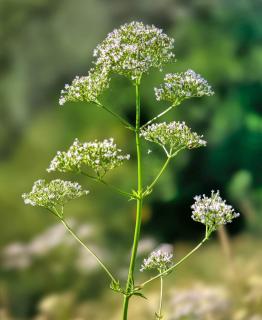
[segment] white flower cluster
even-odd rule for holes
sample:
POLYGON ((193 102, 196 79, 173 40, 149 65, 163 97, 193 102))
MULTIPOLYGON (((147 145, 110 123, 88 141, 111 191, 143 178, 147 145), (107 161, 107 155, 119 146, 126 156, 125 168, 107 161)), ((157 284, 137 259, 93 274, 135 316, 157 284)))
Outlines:
POLYGON ((77 138, 70 147, 68 151, 64 152, 58 151, 56 156, 52 160, 48 169, 46 170, 49 172, 53 171, 66 172, 80 172, 85 167, 93 169, 99 177, 102 177, 110 170, 121 165, 122 165, 123 161, 131 159, 129 154, 125 155, 121 154, 122 150, 117 148, 116 144, 114 142, 113 138, 112 138, 101 141, 98 141, 81 143, 77 138))
POLYGON ((165 123, 167 122, 153 124, 144 129, 141 130, 141 136, 145 138, 145 139, 149 141, 154 142, 162 146, 167 151, 169 156, 173 155, 178 151, 185 148, 191 149, 203 146, 206 146, 206 141, 202 139, 203 137, 194 132, 192 132, 190 128, 183 122, 175 122, 165 123))
POLYGON ((59 104, 62 105, 69 101, 73 102, 78 101, 97 102, 100 95, 103 91, 109 87, 111 72, 126 76, 133 80, 140 79, 141 75, 146 72, 152 67, 160 68, 165 64, 174 60, 174 53, 172 52, 174 45, 174 40, 170 38, 159 29, 154 26, 145 25, 140 22, 133 22, 126 24, 108 34, 106 38, 94 51, 94 56, 96 60, 94 63, 95 67, 90 70, 87 76, 77 77, 74 79, 71 85, 66 84, 60 95, 59 104))
POLYGON ((221 225, 232 222, 233 219, 238 217, 240 214, 233 209, 231 205, 227 205, 225 200, 220 197, 219 191, 215 192, 212 189, 211 197, 204 196, 194 196, 195 202, 191 207, 192 209, 192 219, 196 221, 204 224, 208 227, 211 232, 217 229, 219 225, 221 225))
POLYGON ((172 266, 173 262, 173 254, 160 250, 156 250, 158 251, 153 251, 149 256, 148 258, 143 260, 143 264, 141 266, 140 271, 142 272, 146 270, 150 270, 154 269, 158 270, 159 273, 161 273, 165 271, 172 266))
POLYGON ((185 72, 180 73, 166 74, 164 80, 164 84, 159 88, 155 88, 155 94, 158 101, 164 100, 165 101, 169 101, 175 104, 185 99, 195 97, 210 96, 214 94, 213 90, 206 80, 200 75, 190 69, 185 72))
POLYGON ((132 22, 124 25, 108 34, 106 38, 94 51, 94 55, 97 59, 96 64, 98 66, 105 66, 113 72, 127 77, 133 80, 139 79, 143 73, 147 72, 152 67, 160 68, 165 64, 174 60, 174 53, 172 52, 174 45, 174 40, 170 38, 159 29, 152 25, 145 25, 140 22, 132 22))
POLYGON ((43 180, 39 180, 35 182, 32 188, 32 192, 22 194, 22 198, 24 199, 24 203, 34 206, 38 206, 47 208, 51 210, 59 206, 61 207, 69 201, 80 197, 89 193, 87 190, 83 190, 81 186, 76 182, 67 181, 56 179, 48 183, 43 180))
POLYGON ((84 76, 80 77, 78 76, 73 80, 71 85, 66 84, 64 89, 61 91, 61 95, 59 101, 59 105, 63 105, 67 102, 83 101, 88 102, 96 102, 99 96, 103 91, 109 87, 110 80, 108 76, 108 71, 104 68, 98 68, 96 69, 91 69, 88 74, 88 76, 84 76))

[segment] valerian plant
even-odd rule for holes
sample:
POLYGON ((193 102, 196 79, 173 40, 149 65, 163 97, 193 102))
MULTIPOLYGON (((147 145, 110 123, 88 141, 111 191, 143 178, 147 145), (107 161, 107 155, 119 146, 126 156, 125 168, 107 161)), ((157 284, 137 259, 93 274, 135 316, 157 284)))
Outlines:
POLYGON ((81 240, 66 222, 64 215, 64 207, 68 201, 87 195, 89 191, 85 190, 76 182, 64 181, 59 179, 48 182, 41 180, 35 182, 31 192, 23 194, 25 204, 44 207, 58 218, 72 235, 97 261, 109 277, 111 289, 123 295, 123 304, 122 319, 126 320, 128 316, 128 308, 131 297, 135 295, 144 297, 143 288, 153 281, 160 279, 160 298, 159 307, 155 315, 156 319, 163 319, 162 307, 163 291, 163 279, 204 244, 219 226, 230 222, 240 215, 220 197, 220 193, 212 191, 210 196, 195 196, 195 202, 192 206, 192 219, 205 225, 205 231, 203 239, 197 246, 179 261, 174 261, 172 253, 159 250, 151 253, 143 262, 140 271, 154 270, 158 273, 139 285, 135 280, 135 270, 138 244, 140 236, 143 203, 150 195, 159 179, 172 159, 180 152, 185 149, 192 149, 206 146, 206 142, 201 135, 194 132, 183 122, 157 123, 156 121, 187 99, 197 97, 212 96, 214 92, 208 82, 193 70, 165 75, 163 84, 158 88, 154 88, 156 101, 168 101, 171 105, 145 124, 141 124, 141 118, 140 89, 143 76, 153 68, 161 70, 164 65, 175 62, 175 56, 173 52, 174 40, 166 35, 161 29, 138 22, 131 22, 122 26, 110 33, 94 51, 94 66, 89 72, 87 76, 77 77, 61 91, 60 105, 70 102, 80 101, 94 104, 108 112, 119 120, 125 127, 133 132, 136 146, 137 176, 137 187, 129 192, 123 190, 108 183, 105 178, 108 172, 122 165, 129 160, 130 156, 117 147, 112 137, 102 141, 80 142, 77 138, 67 151, 58 151, 46 171, 80 173, 107 186, 130 200, 136 201, 136 218, 133 242, 128 274, 125 286, 122 285, 118 279, 93 251, 85 244, 81 240), (99 100, 102 93, 109 87, 112 74, 118 74, 128 78, 135 90, 135 124, 130 123, 99 100), (153 181, 147 185, 143 184, 144 179, 142 161, 141 139, 145 139, 160 146, 163 150, 166 160, 153 181))

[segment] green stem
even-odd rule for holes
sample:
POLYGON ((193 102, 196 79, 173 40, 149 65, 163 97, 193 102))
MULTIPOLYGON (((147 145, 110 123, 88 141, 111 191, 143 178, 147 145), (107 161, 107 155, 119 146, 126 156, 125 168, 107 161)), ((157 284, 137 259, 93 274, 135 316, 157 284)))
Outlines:
POLYGON ((176 152, 172 153, 172 148, 168 153, 167 151, 164 147, 163 145, 163 147, 167 155, 167 159, 164 163, 155 179, 153 181, 147 188, 148 190, 152 189, 155 184, 156 184, 158 180, 161 176, 165 170, 169 163, 171 159, 175 157, 183 148, 178 149, 176 152))
POLYGON ((93 176, 88 174, 83 171, 81 171, 81 175, 82 174, 88 177, 97 182, 99 182, 105 185, 114 191, 120 194, 129 198, 135 197, 134 196, 134 195, 125 191, 122 190, 108 183, 102 179, 98 178, 99 177, 93 176))
MULTIPOLYGON (((133 288, 134 284, 134 271, 138 245, 140 234, 141 223, 142 215, 142 176, 141 155, 140 132, 140 80, 136 80, 136 132, 135 130, 136 135, 136 140, 137 162, 137 194, 138 196, 137 201, 136 218, 136 222, 134 235, 132 251, 131 255, 129 268, 128 277, 126 285, 126 293, 130 292, 133 288)), ((128 311, 128 307, 130 296, 125 295, 124 299, 123 308, 123 320, 127 320, 128 311)))
POLYGON ((160 280, 160 300, 159 305, 158 318, 156 319, 162 319, 162 309, 163 293, 163 278, 161 275, 160 280))
POLYGON ((128 311, 129 301, 130 297, 125 295, 124 294, 123 307, 123 320, 126 320, 128 315, 128 311))
POLYGON ((104 105, 102 104, 98 101, 96 101, 95 104, 105 110, 116 118, 127 128, 133 131, 135 131, 134 125, 133 127, 127 120, 126 120, 118 114, 113 111, 104 105))
POLYGON ((107 274, 114 283, 117 283, 117 281, 108 269, 104 264, 93 251, 86 246, 82 241, 74 232, 71 228, 66 222, 64 219, 60 218, 61 221, 65 227, 78 242, 94 257, 107 274))
POLYGON ((156 184, 158 180, 161 176, 167 167, 171 159, 175 157, 183 148, 178 149, 178 150, 173 153, 172 152, 172 147, 169 152, 167 151, 163 145, 161 145, 164 149, 167 156, 167 160, 164 163, 156 177, 153 181, 147 188, 147 190, 148 190, 152 189, 155 184, 156 184))
POLYGON ((134 197, 134 195, 132 195, 132 194, 122 190, 110 184, 103 180, 100 180, 100 182, 108 187, 114 191, 122 195, 130 198, 134 197))
POLYGON ((173 108, 173 105, 170 106, 161 113, 156 116, 149 121, 143 125, 141 126, 141 130, 142 129, 147 126, 154 122, 156 120, 164 115, 168 112, 173 108))
POLYGON ((165 170, 169 163, 171 159, 171 157, 168 157, 167 159, 161 168, 155 179, 153 181, 148 187, 149 190, 153 188, 153 187, 157 182, 158 180, 161 176, 165 170))
POLYGON ((185 256, 175 264, 169 268, 165 271, 159 274, 154 277, 151 278, 140 285, 137 287, 142 288, 147 284, 154 280, 158 279, 158 278, 163 276, 167 274, 177 267, 193 254, 196 251, 209 239, 205 237, 198 245, 185 256))
POLYGON ((147 126, 154 122, 154 121, 158 119, 170 111, 171 109, 180 104, 180 102, 177 98, 177 101, 176 101, 170 106, 162 112, 149 121, 143 125, 141 126, 141 130, 142 129, 147 126))

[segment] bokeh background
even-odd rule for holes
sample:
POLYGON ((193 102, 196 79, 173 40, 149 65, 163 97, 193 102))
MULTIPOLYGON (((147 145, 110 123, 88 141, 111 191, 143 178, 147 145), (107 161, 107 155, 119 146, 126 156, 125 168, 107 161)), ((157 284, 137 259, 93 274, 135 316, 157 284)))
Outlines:
MULTIPOLYGON (((262 127, 261 104, 262 56, 262 5, 260 0, 176 0, 74 0, 0 0, 0 207, 1 217, 0 248, 0 320, 49 320, 120 319, 121 297, 109 290, 107 279, 93 260, 75 243, 54 218, 44 210, 23 205, 21 194, 30 190, 33 182, 40 178, 53 178, 59 176, 47 174, 45 170, 56 151, 66 149, 76 137, 84 141, 114 137, 121 148, 134 156, 135 152, 132 136, 112 117, 90 104, 76 103, 59 107, 58 102, 60 89, 77 75, 85 75, 92 64, 92 50, 112 29, 126 22, 136 20, 162 27, 167 34, 175 38, 176 63, 168 66, 162 73, 153 70, 142 82, 142 117, 144 122, 164 109, 165 105, 154 100, 153 88, 162 81, 165 72, 178 72, 191 68, 203 75, 212 85, 216 93, 213 97, 189 100, 166 116, 165 120, 185 120, 192 128, 207 137, 208 147, 181 153, 173 162, 150 198, 146 201, 143 216, 142 236, 139 248, 139 263, 152 250, 163 245, 174 250, 175 259, 179 259, 199 241, 203 234, 202 226, 190 220, 190 207, 194 195, 220 189, 222 195, 242 214, 240 218, 224 230, 220 230, 207 245, 169 277, 166 285, 164 309, 167 319, 208 320, 212 319, 255 320, 262 319, 262 183, 262 127)), ((91 191, 89 196, 69 204, 66 209, 67 218, 76 231, 106 262, 123 281, 126 277, 135 215, 134 201, 129 202, 101 186, 79 176, 60 175, 59 177, 75 179, 91 191)), ((134 89, 126 79, 115 77, 110 88, 103 98, 106 103, 131 121, 134 121, 134 89)), ((138 297, 131 301, 130 319, 153 319, 158 303, 158 282, 145 289, 146 301, 138 297)), ((109 181, 127 190, 135 186, 135 157, 129 163, 108 176, 109 181)), ((144 164, 146 181, 151 180, 163 161, 162 151, 150 145, 144 145, 144 164), (149 147, 153 153, 146 153, 149 147)), ((136 270, 138 280, 146 279, 149 275, 140 274, 138 264, 136 270)))

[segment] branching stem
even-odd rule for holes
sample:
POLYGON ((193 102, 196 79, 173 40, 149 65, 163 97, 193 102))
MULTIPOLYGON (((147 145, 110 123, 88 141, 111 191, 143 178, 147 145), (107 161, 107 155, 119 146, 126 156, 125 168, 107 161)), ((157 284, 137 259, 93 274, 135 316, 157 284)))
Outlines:
MULTIPOLYGON (((140 234, 141 223, 142 217, 142 203, 143 199, 142 194, 142 174, 141 155, 140 132, 140 80, 136 80, 136 128, 135 132, 136 136, 137 165, 137 192, 138 196, 137 200, 136 219, 135 229, 134 236, 132 251, 131 255, 129 268, 128 277, 126 285, 126 293, 133 291, 134 283, 134 271, 138 245, 140 234)), ((127 320, 130 295, 126 294, 124 297, 123 308, 123 320, 127 320)))
POLYGON ((109 108, 98 101, 96 101, 95 104, 99 107, 100 107, 105 110, 120 121, 124 126, 130 130, 135 131, 135 127, 133 126, 126 120, 118 114, 113 111, 109 108))
POLYGON ((149 190, 153 188, 155 184, 156 184, 163 173, 167 167, 171 159, 171 157, 168 157, 164 163, 156 177, 151 184, 147 187, 149 190))
POLYGON ((180 103, 177 101, 174 103, 162 112, 153 118, 143 125, 141 126, 141 130, 142 129, 151 124, 158 119, 167 113, 172 109, 180 103))
POLYGON ((165 149, 167 156, 167 158, 160 170, 156 177, 153 181, 147 188, 147 190, 152 190, 152 189, 164 172, 168 165, 171 159, 175 157, 183 148, 182 148, 180 149, 179 149, 173 153, 172 152, 172 148, 168 153, 165 149))
POLYGON ((129 198, 133 198, 134 196, 134 195, 128 192, 122 190, 110 184, 101 178, 94 176, 91 175, 83 171, 81 171, 81 175, 82 174, 97 182, 99 182, 103 184, 119 194, 120 194, 129 198))
POLYGON ((142 289, 144 286, 153 281, 163 276, 168 274, 169 273, 174 269, 177 267, 193 254, 196 251, 209 239, 206 236, 198 245, 185 256, 175 264, 169 268, 165 271, 161 273, 160 273, 154 277, 151 278, 140 285, 138 287, 142 289))
POLYGON ((114 283, 117 283, 117 281, 110 271, 108 269, 104 264, 92 250, 83 243, 83 242, 76 234, 67 223, 63 218, 60 218, 61 221, 65 227, 70 233, 85 249, 86 250, 92 255, 103 269, 114 283))
POLYGON ((157 319, 160 319, 158 320, 162 319, 162 310, 163 294, 163 278, 161 275, 160 280, 160 295, 159 308, 157 316, 157 319))

